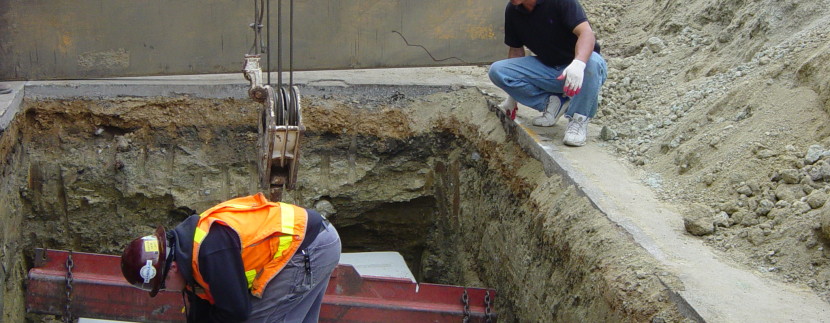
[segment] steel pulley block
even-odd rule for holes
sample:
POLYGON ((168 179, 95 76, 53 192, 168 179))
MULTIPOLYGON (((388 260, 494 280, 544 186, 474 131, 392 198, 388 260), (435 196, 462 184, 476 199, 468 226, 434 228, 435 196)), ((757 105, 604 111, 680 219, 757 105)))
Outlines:
POLYGON ((297 87, 287 87, 276 89, 266 86, 268 94, 261 117, 259 131, 260 136, 259 145, 259 163, 261 189, 269 194, 272 201, 280 201, 283 189, 293 189, 296 183, 301 137, 304 130, 302 123, 299 91, 297 87))
POLYGON ((259 135, 258 142, 258 168, 260 189, 265 192, 270 192, 270 184, 271 180, 270 175, 274 143, 273 142, 274 137, 270 133, 275 126, 276 112, 275 110, 277 97, 276 92, 272 87, 267 86, 263 88, 267 94, 264 102, 263 107, 260 111, 260 118, 258 124, 258 131, 259 135))
POLYGON ((304 130, 301 113, 299 89, 295 86, 279 86, 275 88, 267 84, 263 84, 263 75, 260 63, 261 55, 245 55, 244 76, 251 83, 248 92, 250 98, 263 104, 258 125, 259 140, 258 138, 257 157, 260 189, 268 195, 272 201, 280 201, 283 189, 293 189, 296 182, 301 137, 304 130))

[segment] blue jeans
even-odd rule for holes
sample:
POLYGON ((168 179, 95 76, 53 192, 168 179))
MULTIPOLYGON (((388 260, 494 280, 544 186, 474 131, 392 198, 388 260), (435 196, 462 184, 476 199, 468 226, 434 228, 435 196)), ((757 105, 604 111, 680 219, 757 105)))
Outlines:
MULTIPOLYGON (((550 67, 544 64, 535 57, 531 56, 526 56, 498 61, 490 65, 489 76, 491 81, 520 103, 539 111, 544 111, 551 95, 563 95, 564 80, 556 80, 568 65, 550 67)), ((607 78, 607 64, 600 54, 593 52, 586 64, 581 91, 571 99, 570 105, 566 115, 571 117, 575 112, 593 119, 597 111, 599 91, 607 78)))
POLYGON ((323 222, 324 228, 306 250, 309 257, 310 270, 306 271, 305 257, 299 250, 292 258, 283 269, 269 282, 264 291, 261 299, 249 295, 252 302, 252 313, 246 322, 271 323, 291 322, 316 323, 319 319, 319 313, 324 295, 332 272, 339 262, 341 250, 341 241, 335 228, 327 222, 323 222))

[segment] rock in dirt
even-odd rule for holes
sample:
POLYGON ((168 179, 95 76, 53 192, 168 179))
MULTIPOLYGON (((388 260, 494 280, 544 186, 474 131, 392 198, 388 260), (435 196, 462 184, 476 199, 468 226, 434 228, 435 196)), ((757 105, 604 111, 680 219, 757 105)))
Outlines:
POLYGON ((826 181, 830 179, 830 164, 829 164, 821 162, 820 161, 821 165, 818 172, 821 179, 821 180, 826 181))
POLYGON ((733 201, 728 201, 720 205, 720 210, 730 215, 736 212, 741 209, 739 205, 738 206, 738 201, 732 200, 733 201))
POLYGON ((780 172, 780 177, 783 182, 787 184, 795 184, 800 182, 800 177, 801 179, 800 173, 798 170, 794 169, 785 169, 780 172))
POLYGON ((806 201, 810 206, 811 208, 815 209, 823 207, 828 198, 828 194, 819 190, 815 190, 807 196, 806 201))
POLYGON ((730 221, 730 217, 728 213, 722 211, 714 216, 713 221, 713 225, 719 227, 729 227, 734 223, 730 221))
POLYGON ((613 130, 606 126, 603 126, 600 133, 600 138, 605 141, 609 141, 614 139, 617 137, 617 133, 613 130))
POLYGON ((118 152, 126 152, 130 150, 130 141, 126 138, 123 136, 118 136, 116 139, 116 148, 118 152))
POLYGON ((318 211, 319 213, 325 217, 328 217, 337 213, 337 211, 331 202, 325 199, 321 199, 314 204, 314 209, 318 211))
POLYGON ((803 189, 800 185, 782 185, 784 184, 778 186, 775 190, 775 195, 779 201, 786 201, 791 203, 796 200, 800 199, 800 198, 805 196, 803 189))
POLYGON ((736 190, 737 193, 747 196, 753 196, 753 190, 747 185, 743 185, 739 187, 736 190))
POLYGON ((654 53, 658 53, 663 50, 666 46, 665 44, 660 38, 656 37, 652 37, 647 40, 646 45, 650 51, 651 50, 654 53))
POLYGON ((809 147, 807 152, 805 156, 805 163, 809 165, 813 164, 817 161, 824 155, 826 154, 825 148, 819 145, 813 145, 809 147))
POLYGON ((755 213, 760 216, 766 216, 772 209, 775 206, 773 202, 767 199, 763 199, 758 202, 758 205, 756 209, 755 208, 755 213))
POLYGON ((812 208, 807 202, 799 201, 797 201, 793 203, 793 210, 795 214, 803 214, 813 209, 812 208))
POLYGON ((830 239, 830 207, 824 207, 820 210, 819 219, 821 227, 821 232, 824 239, 830 239))
POLYGON ((685 229, 691 234, 697 236, 702 236, 712 234, 715 229, 712 218, 712 211, 707 205, 696 203, 689 207, 687 211, 683 215, 685 229))
POLYGON ((757 225, 760 223, 759 216, 755 213, 744 211, 739 211, 732 215, 732 219, 736 222, 746 227, 757 225))

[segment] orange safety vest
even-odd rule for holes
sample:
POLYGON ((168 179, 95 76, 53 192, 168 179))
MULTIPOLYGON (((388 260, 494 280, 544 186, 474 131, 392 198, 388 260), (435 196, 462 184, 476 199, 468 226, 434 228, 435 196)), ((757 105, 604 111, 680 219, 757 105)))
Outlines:
POLYGON ((205 291, 194 291, 199 297, 214 303, 210 288, 203 278, 199 270, 199 252, 201 243, 208 234, 213 223, 217 222, 228 226, 238 234, 241 244, 243 266, 251 294, 257 297, 261 297, 265 287, 273 277, 277 275, 296 252, 304 239, 308 217, 305 209, 289 204, 268 201, 262 193, 234 199, 221 203, 201 213, 195 231, 192 258, 193 278, 205 291))

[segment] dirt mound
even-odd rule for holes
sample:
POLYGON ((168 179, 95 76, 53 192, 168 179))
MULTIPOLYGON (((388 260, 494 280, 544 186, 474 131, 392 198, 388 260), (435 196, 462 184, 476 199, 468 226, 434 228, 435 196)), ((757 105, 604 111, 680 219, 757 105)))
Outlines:
POLYGON ((703 217, 712 230, 694 231, 711 245, 732 259, 776 279, 810 286, 826 300, 830 302, 830 274, 827 227, 822 230, 822 217, 829 217, 830 206, 824 206, 830 184, 830 130, 827 125, 830 108, 830 1, 784 1, 704 0, 690 1, 660 0, 635 2, 623 5, 610 1, 582 1, 598 34, 609 63, 609 73, 596 122, 608 128, 611 139, 603 145, 643 170, 645 182, 659 192, 662 198, 686 207, 690 218, 703 217))

